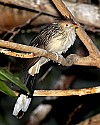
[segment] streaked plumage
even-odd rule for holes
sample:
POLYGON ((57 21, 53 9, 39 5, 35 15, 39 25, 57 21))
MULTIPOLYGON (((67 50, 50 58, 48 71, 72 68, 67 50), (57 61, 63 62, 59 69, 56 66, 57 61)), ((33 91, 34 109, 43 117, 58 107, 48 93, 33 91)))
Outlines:
MULTIPOLYGON (((75 28, 78 26, 70 21, 66 22, 67 21, 59 21, 61 22, 53 23, 47 26, 40 32, 36 38, 31 41, 30 45, 36 47, 44 49, 48 51, 57 53, 58 54, 65 53, 71 45, 73 45, 76 38, 75 28)), ((23 112, 26 112, 25 108, 28 108, 28 106, 25 106, 28 104, 29 106, 30 100, 30 96, 32 96, 34 90, 32 80, 31 81, 32 76, 33 76, 39 73, 40 67, 44 64, 49 61, 49 60, 43 57, 39 58, 41 57, 37 57, 33 59, 29 59, 27 63, 28 65, 24 68, 28 69, 28 73, 31 75, 25 75, 28 77, 26 77, 24 82, 30 91, 31 95, 29 95, 29 99, 28 98, 28 94, 26 94, 26 97, 25 99, 25 96, 24 96, 20 96, 24 94, 22 93, 19 97, 22 102, 24 102, 21 106, 21 104, 18 104, 18 100, 17 103, 15 105, 13 113, 13 115, 18 116, 21 111, 23 116, 23 112), (27 104, 24 103, 26 98, 26 102, 27 104), (29 100, 29 103, 28 102, 27 100, 29 100), (22 97, 22 99, 20 98, 22 97), (19 111, 18 109, 19 107, 19 111)))

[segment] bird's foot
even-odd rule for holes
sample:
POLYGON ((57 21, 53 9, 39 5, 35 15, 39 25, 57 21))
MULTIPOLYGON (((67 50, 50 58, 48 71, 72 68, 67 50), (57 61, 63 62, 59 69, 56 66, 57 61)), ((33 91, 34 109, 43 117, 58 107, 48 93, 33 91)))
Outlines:
POLYGON ((56 52, 52 52, 55 54, 56 54, 56 60, 60 59, 59 58, 59 57, 63 58, 64 57, 60 54, 56 52))

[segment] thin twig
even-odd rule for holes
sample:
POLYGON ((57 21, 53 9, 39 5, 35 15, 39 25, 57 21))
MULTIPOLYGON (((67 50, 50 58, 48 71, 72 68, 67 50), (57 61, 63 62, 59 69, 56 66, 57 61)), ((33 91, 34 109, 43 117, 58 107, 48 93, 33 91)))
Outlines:
POLYGON ((45 79, 45 78, 49 73, 52 69, 53 67, 52 66, 42 75, 43 76, 39 78, 38 82, 40 82, 45 79))
POLYGON ((82 104, 79 105, 75 108, 73 112, 71 112, 70 116, 69 114, 69 119, 67 121, 66 125, 70 125, 73 118, 76 112, 82 108, 82 104))
POLYGON ((10 42, 22 29, 23 28, 28 25, 32 23, 33 21, 34 20, 38 18, 41 14, 42 13, 39 13, 35 16, 34 16, 26 21, 25 23, 15 27, 10 30, 9 29, 5 35, 4 35, 3 39, 10 33, 12 33, 12 35, 9 39, 10 42))
POLYGON ((33 53, 19 53, 11 51, 10 51, 7 49, 0 48, 0 53, 4 53, 3 54, 15 57, 26 58, 33 58, 34 57, 33 53))

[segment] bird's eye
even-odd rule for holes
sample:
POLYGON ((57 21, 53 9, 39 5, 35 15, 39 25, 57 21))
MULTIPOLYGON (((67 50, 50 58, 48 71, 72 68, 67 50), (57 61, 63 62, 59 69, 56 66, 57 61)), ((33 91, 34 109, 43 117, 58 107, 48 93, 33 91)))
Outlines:
POLYGON ((68 26, 68 24, 65 25, 68 26))

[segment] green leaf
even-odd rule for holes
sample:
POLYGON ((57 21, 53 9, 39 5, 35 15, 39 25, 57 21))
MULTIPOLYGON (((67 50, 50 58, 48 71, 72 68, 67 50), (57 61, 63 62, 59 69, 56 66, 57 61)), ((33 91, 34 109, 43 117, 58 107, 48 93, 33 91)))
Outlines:
POLYGON ((6 79, 7 79, 11 82, 19 87, 29 93, 29 91, 25 85, 21 82, 19 78, 13 75, 12 73, 5 69, 0 67, 0 75, 1 75, 6 79))
POLYGON ((0 81, 0 91, 10 96, 16 96, 12 89, 9 88, 4 82, 0 81))
POLYGON ((8 81, 8 79, 2 75, 0 73, 0 80, 3 81, 8 81))

